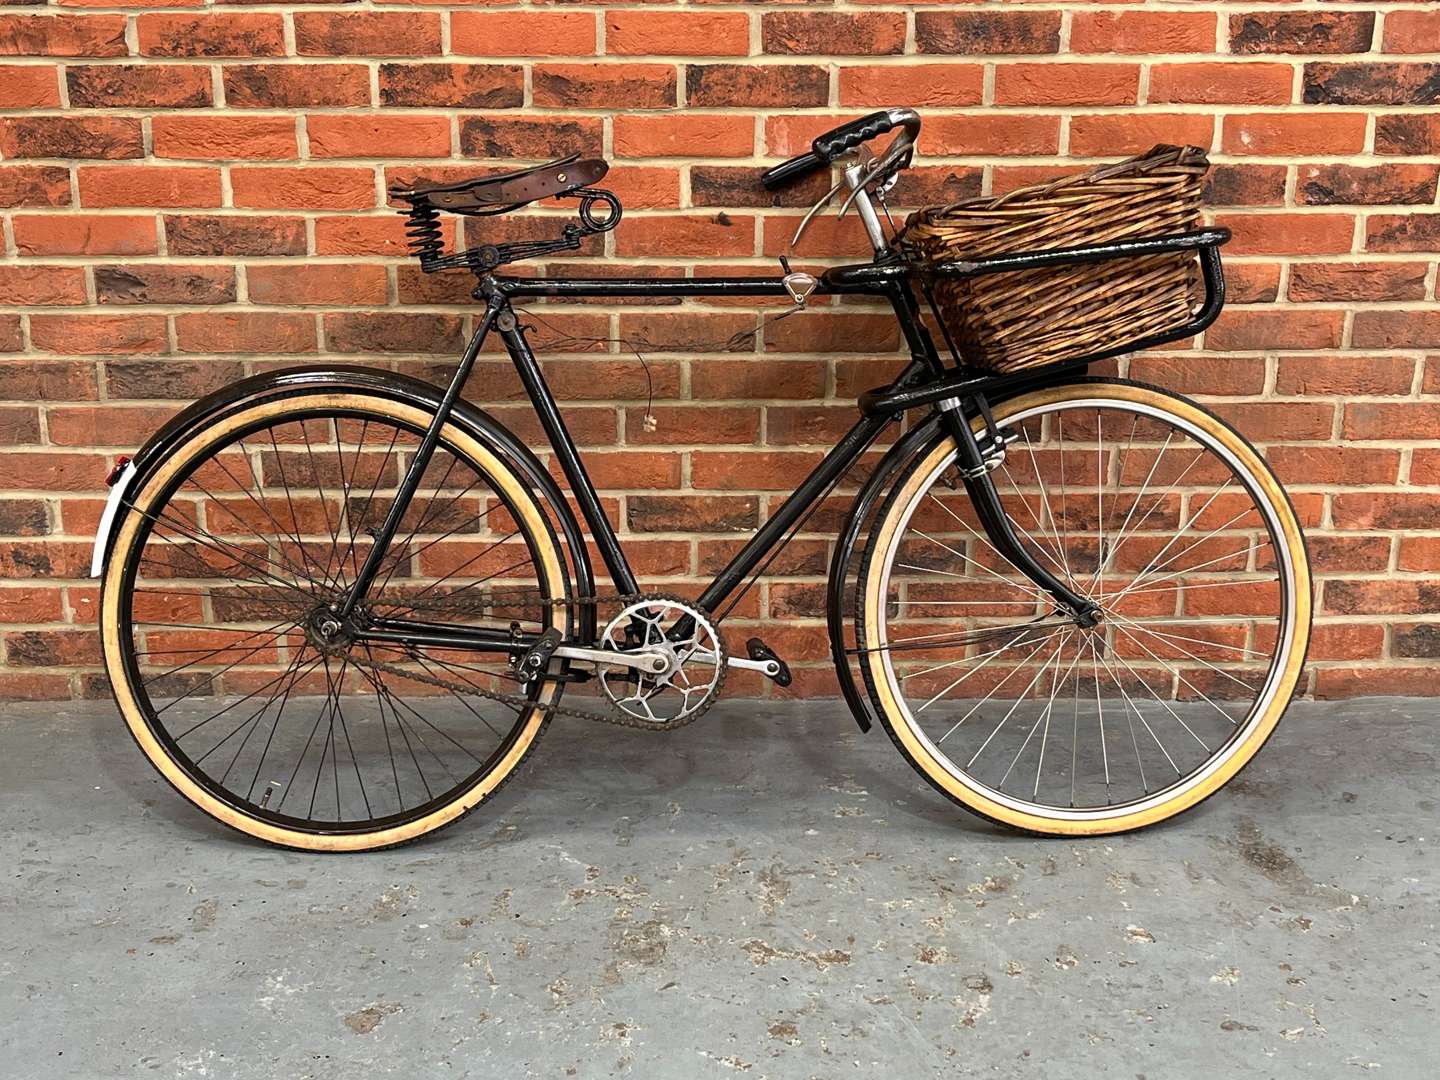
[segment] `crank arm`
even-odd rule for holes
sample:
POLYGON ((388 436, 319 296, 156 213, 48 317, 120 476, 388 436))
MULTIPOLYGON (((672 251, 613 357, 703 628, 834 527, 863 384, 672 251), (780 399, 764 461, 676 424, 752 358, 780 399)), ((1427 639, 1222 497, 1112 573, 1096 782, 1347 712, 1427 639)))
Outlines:
MULTIPOLYGON (((757 671, 771 678, 776 677, 780 672, 780 663, 775 660, 756 660, 731 655, 726 657, 727 666, 733 668, 757 671)), ((697 649, 691 654, 694 658, 704 661, 713 662, 715 658, 714 654, 707 651, 697 649)))
POLYGON ((668 669, 670 662, 665 654, 657 652, 646 652, 624 653, 609 650, 567 645, 560 645, 553 651, 553 656, 563 658, 613 666, 632 668, 648 674, 662 674, 668 669))

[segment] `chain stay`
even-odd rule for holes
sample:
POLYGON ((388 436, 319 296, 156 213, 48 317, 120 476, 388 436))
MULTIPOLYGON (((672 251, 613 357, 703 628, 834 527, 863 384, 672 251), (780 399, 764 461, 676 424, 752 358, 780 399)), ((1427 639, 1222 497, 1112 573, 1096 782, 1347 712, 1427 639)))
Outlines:
MULTIPOLYGON (((426 672, 408 669, 398 664, 371 659, 361 659, 352 653, 349 658, 352 664, 415 682, 437 687, 458 695, 465 695, 493 701, 519 710, 534 709, 552 716, 564 716, 635 729, 651 731, 674 730, 692 723, 708 710, 713 698, 694 712, 671 720, 651 722, 627 715, 616 710, 606 711, 535 701, 522 695, 489 690, 426 672)), ((543 598, 538 602, 552 605, 618 603, 625 604, 645 601, 689 603, 681 598, 667 594, 643 593, 584 596, 572 598, 543 598)), ((507 591, 507 597, 515 597, 525 590, 507 591)))

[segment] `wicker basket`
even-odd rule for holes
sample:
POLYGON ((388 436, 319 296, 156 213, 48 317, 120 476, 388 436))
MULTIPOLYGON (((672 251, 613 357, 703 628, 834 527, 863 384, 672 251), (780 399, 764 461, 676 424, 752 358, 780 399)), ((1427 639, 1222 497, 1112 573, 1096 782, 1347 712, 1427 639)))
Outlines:
MULTIPOLYGON (((933 297, 945 327, 969 365, 1009 373, 1106 352, 1183 325, 1191 319, 1200 289, 1196 255, 1188 251, 963 277, 942 277, 935 280, 933 297)), ((898 239, 903 253, 918 269, 957 260, 1026 253, 1182 233, 1198 228, 1201 197, 1208 161, 1200 148, 1161 145, 1136 158, 993 197, 976 198, 912 213, 898 239)))

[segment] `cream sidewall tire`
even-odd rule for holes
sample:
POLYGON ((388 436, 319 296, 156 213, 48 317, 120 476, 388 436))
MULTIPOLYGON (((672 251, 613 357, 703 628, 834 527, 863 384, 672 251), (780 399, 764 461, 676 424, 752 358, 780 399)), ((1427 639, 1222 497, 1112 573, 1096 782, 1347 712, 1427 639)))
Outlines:
MULTIPOLYGON (((1289 703, 1300 676, 1309 639, 1311 616, 1311 581, 1302 533, 1285 493, 1259 454, 1219 419, 1189 401, 1148 387, 1118 382, 1095 381, 1043 389, 1004 402, 993 409, 997 423, 1057 403, 1116 402, 1163 414, 1169 420, 1205 436, 1205 442, 1226 453, 1262 500, 1256 504, 1274 529, 1284 571, 1291 579, 1293 603, 1278 664, 1272 670, 1258 705, 1247 720, 1241 736, 1172 794, 1111 813, 1068 814, 1057 810, 1040 814, 948 767, 895 691, 888 653, 884 648, 867 653, 867 672, 879 716, 900 749, 938 790, 980 815, 1027 831, 1055 835, 1093 835, 1123 832, 1154 824, 1196 805, 1224 785, 1252 758, 1273 731, 1289 703)), ((953 452, 953 442, 945 438, 912 467, 878 524, 864 586, 864 626, 867 646, 885 643, 884 604, 894 546, 908 521, 909 511, 953 452)))
MULTIPOLYGON (((144 519, 141 513, 126 513, 117 533, 102 588, 101 617, 103 651, 114 695, 131 733, 148 759, 181 795, 211 817, 248 834, 277 845, 315 851, 358 851, 400 845, 440 828, 471 811, 500 786, 526 756, 547 719, 544 709, 531 709, 504 756, 480 780, 448 804, 423 817, 379 831, 364 833, 320 834, 284 828, 238 811, 197 784, 166 752, 153 733, 129 683, 120 632, 123 570, 144 519)), ((432 417, 426 410, 364 393, 309 393, 301 392, 236 412, 176 450, 145 482, 132 503, 149 511, 149 501, 198 456, 224 441, 233 431, 258 420, 272 419, 303 408, 358 409, 405 423, 423 432, 432 417)), ((564 588, 564 563, 545 518, 533 495, 492 451, 456 425, 446 425, 442 439, 472 461, 518 513, 534 545, 549 588, 564 588)), ((552 704, 558 695, 559 683, 551 681, 542 690, 537 703, 552 704)))

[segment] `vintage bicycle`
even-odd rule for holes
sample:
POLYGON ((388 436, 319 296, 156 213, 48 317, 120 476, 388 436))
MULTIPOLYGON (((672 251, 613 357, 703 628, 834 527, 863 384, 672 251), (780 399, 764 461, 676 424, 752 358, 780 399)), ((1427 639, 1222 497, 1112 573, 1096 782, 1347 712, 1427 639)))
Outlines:
POLYGON ((874 247, 868 262, 755 277, 519 277, 496 272, 510 263, 570 251, 621 223, 621 200, 599 186, 606 163, 574 157, 479 180, 394 191, 423 269, 473 271, 483 313, 446 386, 384 370, 325 365, 257 374, 192 404, 115 469, 95 549, 105 661, 117 703, 145 755, 182 796, 215 819, 276 845, 327 851, 374 849, 415 840, 477 808, 517 771, 554 715, 571 714, 660 731, 694 721, 715 699, 732 667, 787 685, 789 665, 758 637, 733 654, 720 626, 736 600, 872 448, 880 446, 830 541, 827 622, 840 691, 863 730, 878 720, 910 764, 945 797, 987 818, 1040 835, 1117 833, 1161 821, 1197 804, 1235 776, 1270 736, 1297 686, 1310 630, 1310 575, 1298 517, 1260 453, 1210 410, 1155 385, 1085 373, 1092 364, 1198 334, 1218 316, 1225 296, 1219 249, 1229 234, 1198 219, 1204 155, 1177 147, 1021 192, 923 210, 896 232, 885 197, 911 160, 921 121, 911 109, 889 109, 840 126, 759 178, 772 190, 833 170, 841 193, 874 247), (897 378, 860 396, 855 423, 696 597, 644 592, 531 346, 523 298, 550 304, 607 297, 672 302, 682 298, 782 298, 797 312, 822 297, 871 298, 892 309, 910 359, 897 378), (546 438, 541 453, 463 396, 490 335, 503 341, 546 438), (553 236, 444 251, 441 213, 480 218, 559 198, 578 200, 578 215, 553 236), (598 588, 591 544, 611 584, 598 588))

